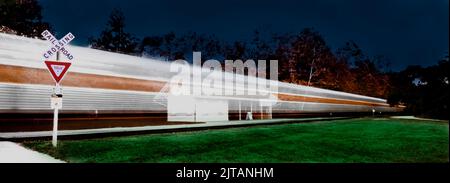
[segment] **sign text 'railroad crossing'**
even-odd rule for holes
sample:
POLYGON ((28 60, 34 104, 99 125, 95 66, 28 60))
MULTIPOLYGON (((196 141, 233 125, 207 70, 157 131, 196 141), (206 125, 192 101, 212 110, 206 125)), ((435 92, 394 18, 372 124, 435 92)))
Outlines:
POLYGON ((70 32, 63 37, 62 39, 58 40, 47 30, 44 30, 41 35, 48 41, 52 44, 52 45, 53 46, 43 53, 43 57, 46 59, 48 59, 52 56, 56 54, 58 51, 67 57, 67 59, 71 60, 73 59, 73 55, 65 48, 63 47, 65 46, 75 38, 75 36, 71 33, 70 32))

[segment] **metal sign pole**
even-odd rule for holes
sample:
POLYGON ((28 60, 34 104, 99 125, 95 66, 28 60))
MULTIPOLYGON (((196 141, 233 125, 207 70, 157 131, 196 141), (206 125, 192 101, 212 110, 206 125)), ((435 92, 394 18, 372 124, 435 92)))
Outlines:
POLYGON ((52 145, 55 147, 57 147, 57 138, 58 122, 58 107, 55 107, 54 110, 53 126, 52 142, 52 145))
POLYGON ((241 101, 239 99, 239 120, 241 120, 241 101))
MULTIPOLYGON (((53 147, 57 147, 57 141, 58 123, 58 105, 54 106, 54 112, 53 125, 52 142, 53 147)), ((54 96, 51 97, 57 96, 57 90, 61 89, 60 88, 59 84, 57 83, 56 82, 54 92, 54 96)), ((59 61, 60 52, 58 51, 56 55, 56 60, 59 61)), ((52 105, 54 105, 53 103, 52 105)))

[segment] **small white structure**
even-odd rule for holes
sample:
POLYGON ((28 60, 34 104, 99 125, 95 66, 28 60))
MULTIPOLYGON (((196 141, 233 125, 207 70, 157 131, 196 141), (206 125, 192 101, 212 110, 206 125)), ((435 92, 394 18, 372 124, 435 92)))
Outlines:
POLYGON ((252 112, 247 112, 246 119, 247 120, 253 120, 253 117, 252 112))
POLYGON ((229 111, 228 105, 228 101, 226 100, 214 99, 197 99, 196 102, 196 121, 228 121, 228 109, 229 111))
POLYGON ((170 93, 167 97, 167 105, 168 121, 179 121, 192 122, 196 121, 195 118, 196 104, 195 100, 193 96, 182 96, 170 95, 170 93))
POLYGON ((168 99, 167 111, 168 113, 168 121, 175 121, 196 122, 227 121, 229 120, 228 115, 228 100, 214 99, 204 98, 192 96, 179 96, 169 95, 167 99, 168 99))

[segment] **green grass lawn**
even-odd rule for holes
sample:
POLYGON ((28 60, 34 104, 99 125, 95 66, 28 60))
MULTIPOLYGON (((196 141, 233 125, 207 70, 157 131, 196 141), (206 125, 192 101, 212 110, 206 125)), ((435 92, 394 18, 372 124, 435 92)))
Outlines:
POLYGON ((69 162, 334 162, 445 162, 449 162, 449 129, 448 122, 438 122, 414 120, 379 118, 363 118, 361 119, 339 120, 333 121, 262 126, 253 127, 166 134, 156 134, 106 138, 86 140, 65 140, 59 141, 58 149, 53 149, 50 141, 32 141, 22 142, 25 146, 51 155, 69 162))

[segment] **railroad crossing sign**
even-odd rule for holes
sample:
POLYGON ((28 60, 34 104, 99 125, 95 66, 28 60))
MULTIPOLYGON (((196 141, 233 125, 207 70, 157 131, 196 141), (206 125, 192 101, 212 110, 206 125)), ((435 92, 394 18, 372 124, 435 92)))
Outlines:
POLYGON ((48 59, 59 51, 64 55, 70 60, 74 59, 73 58, 73 55, 65 48, 63 47, 65 46, 75 38, 75 36, 71 33, 70 32, 63 37, 62 39, 58 40, 47 30, 46 30, 41 33, 41 34, 44 38, 52 44, 52 47, 43 53, 44 58, 47 59, 48 59))
POLYGON ((53 94, 51 95, 50 106, 54 111, 53 127, 52 140, 52 145, 57 148, 57 142, 58 120, 58 110, 62 108, 62 89, 59 83, 63 78, 67 72, 72 63, 68 62, 63 62, 59 61, 59 57, 60 53, 61 53, 67 57, 67 59, 72 60, 74 56, 64 47, 71 41, 76 37, 70 32, 60 40, 58 40, 47 30, 46 30, 40 34, 52 44, 51 48, 45 51, 43 55, 45 59, 49 59, 51 56, 56 55, 56 61, 44 61, 51 75, 55 82, 55 86, 53 90, 53 94))
POLYGON ((63 62, 49 61, 45 61, 45 63, 47 67, 53 78, 57 84, 61 81, 67 72, 72 63, 68 62, 63 62))

